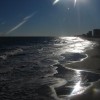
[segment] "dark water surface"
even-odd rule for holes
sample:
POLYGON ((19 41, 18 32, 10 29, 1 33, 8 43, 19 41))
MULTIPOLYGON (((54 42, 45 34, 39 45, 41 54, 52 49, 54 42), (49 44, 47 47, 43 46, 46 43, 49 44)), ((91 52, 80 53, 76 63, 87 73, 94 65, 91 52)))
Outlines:
POLYGON ((90 41, 85 40, 78 37, 5 37, 0 38, 0 90, 0 100, 62 100, 67 100, 69 96, 80 94, 82 93, 95 82, 99 80, 100 79, 100 75, 93 72, 92 72, 77 70, 69 68, 67 64, 75 63, 75 62, 84 60, 85 59, 89 57, 87 56, 89 55, 85 54, 85 51, 93 48, 94 43, 90 41))

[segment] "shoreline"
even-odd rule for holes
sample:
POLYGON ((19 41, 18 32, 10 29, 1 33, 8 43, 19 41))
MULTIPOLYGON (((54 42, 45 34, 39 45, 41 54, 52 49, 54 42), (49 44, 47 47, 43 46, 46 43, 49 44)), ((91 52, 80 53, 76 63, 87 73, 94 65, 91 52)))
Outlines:
MULTIPOLYGON (((87 82, 86 90, 84 90, 84 92, 83 93, 70 96, 68 96, 72 91, 74 87, 72 86, 75 85, 70 83, 70 85, 68 85, 68 83, 65 85, 63 85, 59 87, 55 88, 56 92, 58 95, 59 96, 62 98, 66 97, 65 98, 65 99, 69 98, 71 100, 88 100, 86 99, 95 100, 100 100, 100 77, 99 79, 100 75, 100 67, 99 69, 100 61, 100 53, 99 55, 100 47, 100 38, 99 41, 95 40, 93 40, 93 41, 98 43, 99 45, 94 46, 93 49, 88 50, 85 52, 83 53, 88 55, 88 57, 82 61, 73 63, 67 64, 63 67, 63 64, 62 66, 58 65, 57 67, 59 68, 57 68, 58 74, 57 74, 53 76, 59 77, 59 76, 63 78, 67 78, 63 76, 66 76, 66 73, 70 73, 69 72, 73 74, 75 71, 75 69, 77 73, 77 71, 81 71, 79 72, 83 75, 80 77, 83 77, 83 84, 85 80, 84 81, 84 76, 85 74, 87 78, 88 80, 90 79, 91 81, 91 79, 95 81, 93 81, 87 82), (99 76, 94 76, 97 74, 99 76), (59 74, 63 74, 64 75, 59 75, 59 74), (72 85, 71 87, 68 86, 72 85), (87 76, 87 75, 91 75, 89 76, 87 76), (99 77, 98 78, 98 79, 95 78, 99 77), (92 75, 93 73, 93 77, 92 75)), ((85 89, 85 88, 84 86, 83 89, 85 89)), ((78 76, 77 77, 78 79, 78 76)))
MULTIPOLYGON (((89 71, 91 72, 92 70, 92 72, 100 74, 100 52, 99 54, 100 48, 100 39, 90 39, 88 40, 98 43, 96 44, 99 44, 94 47, 92 48, 94 49, 88 50, 85 52, 88 56, 88 58, 86 59, 83 60, 85 61, 73 63, 65 66, 69 66, 67 67, 78 70, 89 71)), ((85 91, 84 92, 84 93, 74 96, 71 97, 70 100, 89 100, 87 99, 94 100, 100 100, 100 79, 95 82, 93 82, 92 86, 91 86, 85 91)))
POLYGON ((85 52, 84 53, 88 55, 88 57, 82 61, 69 64, 64 65, 67 66, 67 67, 79 70, 83 70, 92 71, 99 73, 100 73, 100 66, 99 68, 100 64, 100 55, 99 50, 100 52, 100 39, 91 39, 91 41, 95 42, 99 45, 94 46, 93 49, 88 50, 85 52))

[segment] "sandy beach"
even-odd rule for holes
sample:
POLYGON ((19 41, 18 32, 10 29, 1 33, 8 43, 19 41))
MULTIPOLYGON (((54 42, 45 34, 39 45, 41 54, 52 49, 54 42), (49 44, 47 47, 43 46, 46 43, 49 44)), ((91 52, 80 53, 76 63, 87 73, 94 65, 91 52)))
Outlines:
MULTIPOLYGON (((68 67, 80 70, 91 71, 96 73, 100 73, 100 52, 99 54, 100 50, 100 39, 92 39, 90 40, 95 42, 99 44, 97 45, 92 49, 85 52, 87 55, 88 53, 88 58, 81 62, 77 62, 72 64, 67 65, 68 67)), ((75 96, 73 96, 69 99, 74 100, 89 100, 87 99, 94 100, 100 100, 100 80, 98 80, 98 81, 93 83, 92 86, 91 86, 82 94, 75 96)))

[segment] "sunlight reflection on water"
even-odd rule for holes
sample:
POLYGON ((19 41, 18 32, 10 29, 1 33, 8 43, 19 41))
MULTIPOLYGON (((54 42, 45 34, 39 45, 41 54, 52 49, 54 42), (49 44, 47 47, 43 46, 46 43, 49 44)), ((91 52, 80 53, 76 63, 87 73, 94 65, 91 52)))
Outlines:
POLYGON ((81 81, 80 81, 75 84, 77 85, 75 85, 73 90, 71 94, 69 95, 72 95, 82 93, 80 91, 82 88, 80 84, 81 84, 81 81))
MULTIPOLYGON (((75 70, 76 74, 77 77, 79 81, 77 82, 76 83, 74 87, 73 86, 73 90, 70 95, 71 96, 81 94, 86 90, 86 87, 82 86, 82 80, 83 80, 81 75, 81 71, 79 70, 75 70)), ((83 82, 83 84, 84 84, 84 83, 83 82)))
POLYGON ((78 53, 82 53, 86 51, 86 49, 89 49, 87 48, 92 49, 94 44, 94 43, 85 39, 83 39, 79 37, 60 37, 61 40, 67 44, 63 46, 65 47, 63 47, 61 52, 65 52, 78 53))

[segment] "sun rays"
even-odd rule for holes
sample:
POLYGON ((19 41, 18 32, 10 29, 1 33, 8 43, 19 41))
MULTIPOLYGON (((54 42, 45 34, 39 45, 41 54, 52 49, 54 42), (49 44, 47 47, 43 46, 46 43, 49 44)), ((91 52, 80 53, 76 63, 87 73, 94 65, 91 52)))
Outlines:
POLYGON ((53 2, 53 6, 54 5, 60 1, 61 0, 56 0, 53 2))
POLYGON ((74 0, 74 8, 76 6, 77 0, 74 0))

